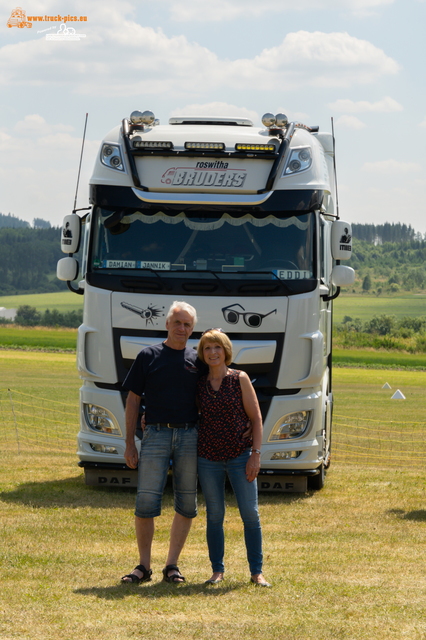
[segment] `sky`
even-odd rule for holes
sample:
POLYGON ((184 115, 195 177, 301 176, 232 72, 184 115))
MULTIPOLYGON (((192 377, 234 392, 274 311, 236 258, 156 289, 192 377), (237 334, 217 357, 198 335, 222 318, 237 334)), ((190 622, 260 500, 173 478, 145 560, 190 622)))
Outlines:
POLYGON ((404 223, 426 235, 426 144, 426 86, 425 77, 426 43, 426 0, 229 0, 162 0, 133 2, 128 0, 45 0, 0 0, 0 211, 31 222, 39 217, 56 226, 73 210, 85 117, 89 113, 77 203, 78 208, 88 206, 88 183, 102 138, 133 111, 151 109, 163 125, 174 115, 239 115, 251 118, 258 127, 265 112, 285 113, 290 120, 319 126, 321 131, 331 131, 331 118, 334 122, 339 209, 341 218, 352 223, 404 223), (66 22, 79 38, 67 39, 57 35, 66 16, 87 19, 66 22), (32 27, 7 24, 17 6, 21 7, 32 27), (28 17, 41 17, 43 21, 29 21, 28 17))

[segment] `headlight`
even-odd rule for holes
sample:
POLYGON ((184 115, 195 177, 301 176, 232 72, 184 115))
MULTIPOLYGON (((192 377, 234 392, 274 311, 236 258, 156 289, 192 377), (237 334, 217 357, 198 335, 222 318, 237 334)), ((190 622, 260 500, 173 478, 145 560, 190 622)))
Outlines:
POLYGON ((121 154, 120 147, 117 145, 107 144, 103 144, 101 151, 101 162, 106 166, 115 170, 124 171, 124 167, 121 154))
POLYGON ((96 405, 90 404, 84 404, 84 413, 86 422, 89 428, 97 432, 117 436, 122 436, 120 428, 109 411, 96 405))
POLYGON ((283 175, 291 175, 295 173, 303 171, 307 169, 311 166, 312 162, 312 153, 310 147, 301 147, 296 149, 293 149, 287 162, 285 170, 283 175))
POLYGON ((295 438, 302 436, 308 428, 312 411, 299 411, 284 416, 278 420, 274 426, 268 439, 268 442, 272 442, 295 438))

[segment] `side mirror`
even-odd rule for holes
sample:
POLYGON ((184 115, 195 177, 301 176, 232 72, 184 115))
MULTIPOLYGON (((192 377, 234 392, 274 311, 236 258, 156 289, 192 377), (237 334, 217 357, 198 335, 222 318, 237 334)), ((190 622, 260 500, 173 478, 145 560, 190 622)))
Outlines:
POLYGON ((350 223, 341 220, 337 220, 332 224, 331 235, 331 249, 334 260, 347 260, 351 258, 352 252, 352 229, 350 223))
POLYGON ((355 277, 355 271, 351 267, 340 265, 335 265, 332 271, 331 277, 333 285, 339 287, 344 286, 348 286, 354 283, 355 277))
POLYGON ((79 271, 79 263, 75 258, 71 257, 65 257, 58 261, 57 266, 57 279, 64 281, 73 281, 77 279, 79 271))
POLYGON ((71 254, 78 252, 81 238, 81 218, 76 214, 71 214, 64 217, 61 235, 61 248, 64 253, 71 254))

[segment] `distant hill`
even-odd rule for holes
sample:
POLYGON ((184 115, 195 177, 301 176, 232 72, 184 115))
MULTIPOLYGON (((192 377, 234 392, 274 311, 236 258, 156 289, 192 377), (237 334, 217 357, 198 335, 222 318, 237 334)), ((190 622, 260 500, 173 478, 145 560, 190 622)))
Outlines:
POLYGON ((10 214, 6 215, 0 212, 0 228, 30 228, 29 222, 20 219, 10 214))
POLYGON ((12 295, 20 293, 36 293, 53 292, 66 289, 66 284, 60 281, 55 277, 57 261, 63 256, 60 246, 60 228, 34 229, 28 226, 14 228, 0 228, 0 295, 12 295))

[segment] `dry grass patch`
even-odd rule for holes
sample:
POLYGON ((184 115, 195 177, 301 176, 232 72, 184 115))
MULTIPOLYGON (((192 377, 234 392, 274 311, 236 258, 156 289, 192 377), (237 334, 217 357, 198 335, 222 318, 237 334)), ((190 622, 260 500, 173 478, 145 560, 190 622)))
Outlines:
POLYGON ((202 584, 210 574, 205 538, 205 507, 200 494, 200 513, 194 524, 179 565, 189 582, 178 587, 161 582, 161 571, 166 557, 170 524, 173 516, 171 487, 167 487, 163 512, 157 523, 153 560, 153 582, 138 586, 122 586, 118 579, 137 564, 133 525, 134 491, 85 487, 82 475, 72 456, 7 456, 5 460, 0 500, 2 548, 0 595, 3 615, 0 625, 1 638, 14 638, 106 640, 147 636, 158 638, 285 638, 289 640, 343 638, 352 640, 378 637, 420 639, 426 637, 426 578, 423 570, 426 540, 425 480, 422 473, 387 469, 365 469, 336 465, 331 468, 324 491, 299 495, 259 495, 263 527, 266 577, 273 582, 273 589, 260 589, 250 585, 240 520, 233 495, 227 494, 226 537, 226 580, 215 588, 202 584))

